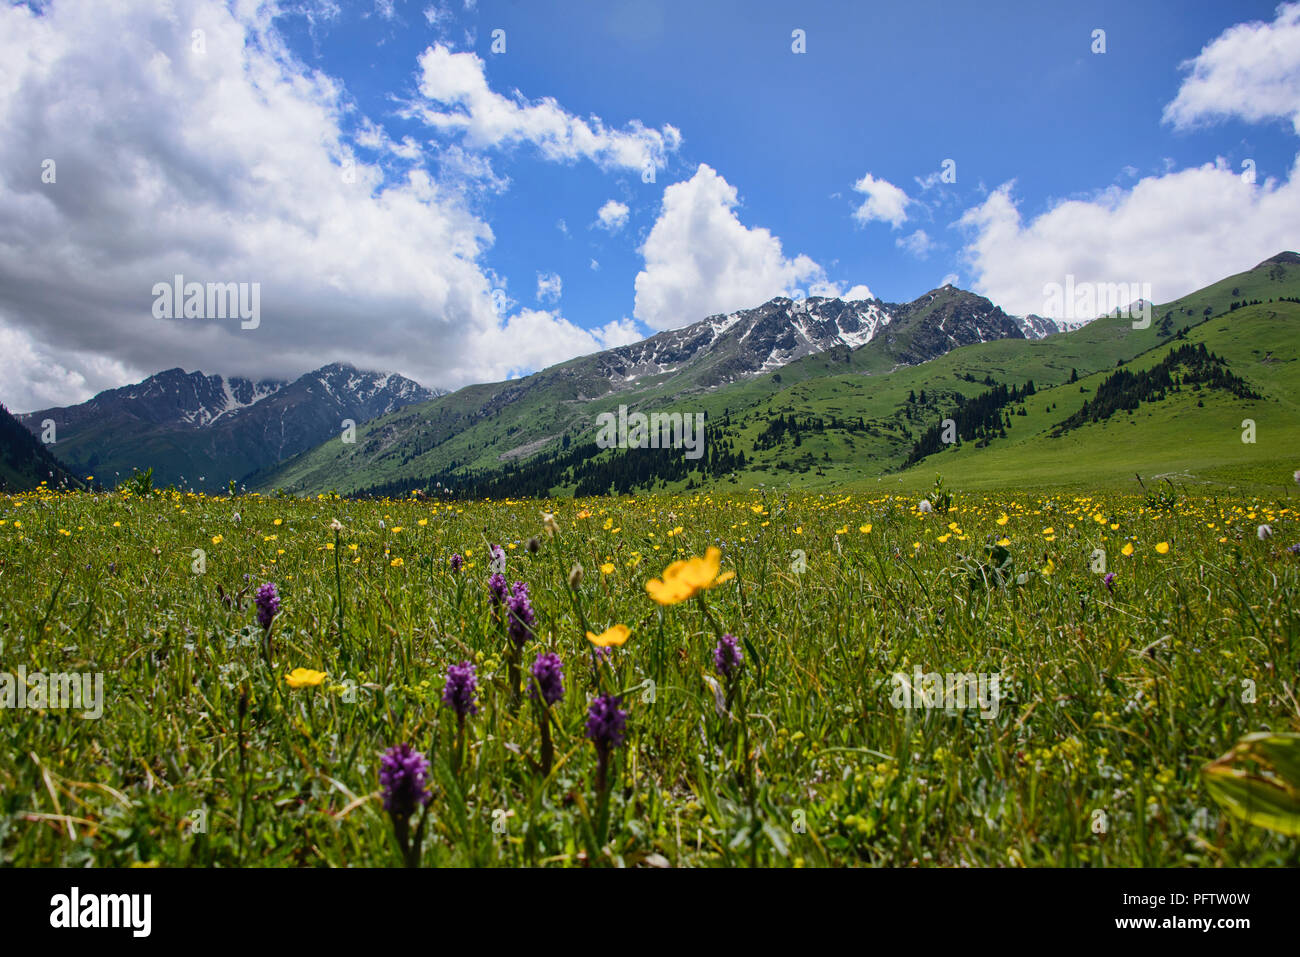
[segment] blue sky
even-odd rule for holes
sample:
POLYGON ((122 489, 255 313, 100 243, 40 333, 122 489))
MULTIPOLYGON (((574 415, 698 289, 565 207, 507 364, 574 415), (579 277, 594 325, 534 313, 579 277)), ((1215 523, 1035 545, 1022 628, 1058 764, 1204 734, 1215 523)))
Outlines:
POLYGON ((1000 3, 992 14, 986 5, 954 3, 873 3, 637 2, 603 4, 449 3, 394 2, 391 19, 363 2, 348 6, 326 29, 291 28, 299 55, 347 81, 362 110, 399 137, 427 135, 421 124, 395 116, 392 98, 413 95, 412 64, 432 41, 482 56, 492 90, 555 99, 577 117, 594 114, 615 128, 633 120, 679 128, 684 141, 652 185, 628 173, 604 173, 586 162, 550 163, 525 146, 493 155, 494 167, 512 186, 481 205, 498 238, 486 261, 507 280, 511 295, 532 302, 537 270, 561 274, 565 316, 589 328, 632 312, 638 248, 656 219, 663 188, 706 162, 741 193, 740 220, 779 235, 787 255, 805 252, 845 285, 864 283, 886 301, 908 301, 955 273, 967 285, 973 277, 961 260, 962 235, 953 223, 992 188, 1014 179, 1022 211, 1031 216, 1061 199, 1132 184, 1135 177, 1227 158, 1231 166, 1253 157, 1261 175, 1285 173, 1295 158, 1295 134, 1281 121, 1263 125, 1228 121, 1203 130, 1177 131, 1160 119, 1185 75, 1178 67, 1232 24, 1274 18, 1271 2, 1000 3), (867 172, 896 184, 921 201, 904 226, 855 222, 852 184, 867 172), (612 198, 630 206, 628 226, 616 237, 592 227, 598 207, 612 198), (921 190, 915 180, 939 171, 944 159, 954 159, 957 183, 921 190), (923 257, 896 245, 920 228, 935 244, 923 257), (805 29, 807 53, 792 53, 793 29, 805 29), (506 30, 506 52, 492 54, 492 30, 506 30), (1096 28, 1105 29, 1106 54, 1091 52, 1096 28), (434 26, 422 11, 439 10, 434 26))
POLYGON ((1078 280, 1150 282, 1159 302, 1249 266, 1298 241, 1297 133, 1300 129, 1300 6, 1260 2, 900 3, 419 0, 175 0, 170 16, 149 0, 52 0, 0 7, 0 50, 17 82, 0 96, 0 219, 18 224, 0 238, 14 258, 0 273, 0 372, 16 384, 0 399, 17 408, 71 401, 173 365, 213 372, 289 376, 335 359, 399 372, 442 387, 507 377, 792 291, 908 301, 947 280, 984 294, 1012 313, 1042 312, 1045 283, 1078 280), (150 326, 140 290, 183 271, 190 278, 261 282, 267 318, 253 334, 231 326, 150 326), (44 157, 61 157, 73 196, 30 178, 44 157), (51 71, 19 52, 42 47, 51 71), (358 175, 343 190, 338 173, 350 165, 358 175), (99 38, 124 38, 107 56, 99 38), (956 182, 939 181, 948 159, 956 182))

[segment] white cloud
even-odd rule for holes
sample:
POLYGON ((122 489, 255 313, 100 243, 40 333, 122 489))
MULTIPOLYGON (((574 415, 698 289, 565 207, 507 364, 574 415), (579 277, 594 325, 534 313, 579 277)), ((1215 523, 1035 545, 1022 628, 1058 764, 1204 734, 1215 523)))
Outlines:
POLYGON ((871 290, 864 284, 856 284, 842 294, 840 298, 846 301, 854 301, 875 299, 875 297, 871 290))
POLYGON ((939 281, 939 287, 950 285, 955 287, 959 286, 960 278, 957 273, 948 273, 939 281))
POLYGON ((593 271, 598 271, 600 267, 599 262, 593 258, 590 262, 590 269, 593 271))
POLYGON ((552 272, 537 272, 537 286, 536 299, 541 302, 556 302, 562 297, 562 278, 559 274, 552 272))
POLYGON ((460 133, 466 145, 475 148, 510 147, 524 142, 534 145, 546 159, 568 163, 585 157, 603 169, 643 170, 648 167, 665 168, 668 154, 680 148, 681 133, 669 124, 658 130, 646 127, 638 120, 631 120, 623 130, 608 129, 597 116, 584 120, 565 111, 552 97, 530 102, 517 92, 513 100, 490 89, 483 60, 472 52, 454 53, 440 43, 426 49, 419 59, 421 74, 419 89, 427 104, 416 106, 413 112, 427 124, 443 133, 460 133))
POLYGON ((597 225, 601 228, 612 233, 618 232, 628 221, 630 210, 627 205, 615 200, 610 199, 600 207, 597 213, 597 225))
MULTIPOLYGON (((356 156, 356 149, 404 150, 366 124, 339 82, 297 61, 278 34, 273 6, 252 2, 124 0, 99 4, 54 0, 35 12, 24 5, 0 4, 0 360, 0 400, 22 411, 83 400, 92 393, 173 366, 240 375, 288 377, 335 360, 407 375, 427 384, 448 387, 502 378, 508 370, 544 366, 599 347, 604 330, 588 334, 553 312, 500 318, 491 300, 499 281, 481 262, 495 237, 459 192, 416 167, 396 177, 356 156), (229 320, 157 320, 151 314, 153 285, 180 274, 192 281, 260 283, 262 323, 250 331, 229 320), (191 52, 191 29, 205 30, 206 54, 191 52), (56 182, 41 183, 41 162, 56 160, 56 182), (361 127, 355 144, 342 130, 344 118, 361 127), (353 160, 351 183, 342 163, 353 160)), ((593 144, 576 138, 597 157, 622 157, 622 133, 593 144)))
POLYGON ((974 234, 963 254, 973 273, 972 288, 1014 314, 1047 314, 1045 284, 1064 283, 1070 274, 1076 283, 1151 283, 1153 301, 1165 302, 1254 265, 1278 252, 1296 247, 1296 223, 1300 221, 1300 160, 1298 156, 1287 181, 1250 185, 1224 161, 1142 179, 1130 189, 1111 187, 1094 200, 1067 200, 1025 223, 1008 182, 992 193, 984 203, 966 211, 959 223, 974 234))
POLYGON ((566 358, 593 353, 644 339, 633 321, 626 318, 609 322, 603 327, 590 331, 578 327, 555 312, 540 310, 525 309, 512 316, 495 341, 495 346, 509 356, 511 363, 508 374, 514 376, 526 374, 556 363, 558 355, 566 358))
POLYGON ((676 328, 715 314, 758 305, 805 282, 825 282, 823 269, 805 254, 788 260, 783 252, 780 240, 764 227, 745 228, 734 211, 738 201, 737 191, 709 166, 701 163, 692 178, 666 187, 660 213, 641 250, 646 264, 635 280, 635 317, 654 330, 676 328))
POLYGON ((602 349, 609 349, 637 342, 646 337, 635 320, 624 316, 619 320, 611 321, 604 326, 594 331, 593 335, 599 343, 602 349))
POLYGON ((1280 5, 1275 20, 1270 23, 1256 21, 1233 26, 1203 48, 1199 55, 1181 64, 1188 72, 1174 100, 1165 107, 1163 119, 1181 129, 1232 117, 1254 122, 1282 119, 1291 121, 1296 132, 1300 133, 1300 2, 1280 5))
POLYGON ((895 229, 907 220, 906 207, 910 201, 906 194, 902 189, 883 179, 878 179, 868 172, 852 186, 855 191, 865 195, 866 199, 854 212, 854 218, 860 223, 864 224, 875 221, 889 222, 895 229))
POLYGON ((896 247, 903 249, 910 254, 920 259, 926 259, 930 251, 935 247, 935 243, 924 230, 918 229, 907 236, 898 238, 895 242, 896 247))

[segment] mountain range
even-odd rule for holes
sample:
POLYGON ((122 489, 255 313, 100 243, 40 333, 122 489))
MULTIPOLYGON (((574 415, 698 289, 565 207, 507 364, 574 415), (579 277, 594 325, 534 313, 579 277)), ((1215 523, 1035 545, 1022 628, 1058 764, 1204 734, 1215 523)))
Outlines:
POLYGON ((18 417, 29 430, 38 434, 51 422, 56 440, 52 447, 58 458, 79 474, 90 475, 110 487, 139 469, 153 468, 155 482, 215 490, 342 434, 348 420, 356 425, 408 405, 435 398, 440 393, 399 375, 360 371, 349 365, 334 362, 289 382, 268 379, 259 381, 170 368, 139 383, 99 393, 87 402, 68 407, 39 410, 18 417))
MULTIPOLYGON (((714 316, 633 344, 573 359, 522 378, 440 392, 402 378, 333 364, 287 383, 168 371, 69 408, 40 410, 20 418, 34 434, 53 421, 58 433, 57 454, 75 472, 112 484, 135 468, 154 467, 156 480, 214 489, 236 479, 251 488, 397 494, 440 486, 479 495, 576 493, 688 487, 713 481, 828 487, 957 463, 994 461, 1009 448, 1041 450, 1084 442, 1106 424, 1054 432, 1119 365, 1157 361, 1176 345, 1197 342, 1232 355, 1215 375, 1231 377, 1246 360, 1237 351, 1247 330, 1268 329, 1270 370, 1244 377, 1253 384, 1230 401, 1281 401, 1294 367, 1279 359, 1300 328, 1289 321, 1300 309, 1300 255, 1288 252, 1169 303, 1153 306, 1147 328, 1115 314, 1084 323, 1009 315, 984 297, 945 284, 909 303, 775 298, 754 308, 714 316), (598 448, 594 442, 597 417, 622 406, 632 410, 704 412, 709 424, 708 453, 696 464, 674 454, 598 448), (933 430, 947 417, 960 422, 963 438, 938 450, 933 430), (339 441, 348 418, 355 423, 355 442, 339 441)), ((1159 399, 1177 404, 1182 391, 1165 389, 1159 399)), ((1175 369, 1174 379, 1197 378, 1196 370, 1175 369)))

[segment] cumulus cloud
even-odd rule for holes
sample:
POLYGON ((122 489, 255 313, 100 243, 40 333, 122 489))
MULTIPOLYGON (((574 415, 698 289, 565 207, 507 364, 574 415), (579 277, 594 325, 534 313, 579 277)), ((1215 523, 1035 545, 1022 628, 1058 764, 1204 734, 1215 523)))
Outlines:
POLYGON ((870 300, 876 298, 870 289, 865 284, 856 284, 843 293, 840 297, 846 301, 870 300))
MULTIPOLYGON (((1300 159, 1297 155, 1285 178, 1242 175, 1224 159, 1177 171, 1168 160, 1162 173, 1141 178, 1129 188, 1112 185, 1091 199, 1063 201, 1025 222, 1014 196, 1014 182, 1004 184, 979 205, 966 211, 959 221, 973 237, 961 254, 971 269, 973 288, 1014 313, 1053 314, 1044 286, 1074 277, 1075 283, 1150 284, 1152 300, 1164 303, 1296 246, 1295 222, 1300 221, 1300 159)), ((1300 2, 1281 5, 1273 23, 1241 23, 1224 31, 1183 67, 1187 73, 1176 96, 1164 109, 1164 120, 1181 129, 1231 116, 1254 122, 1288 118, 1300 133, 1300 2)))
POLYGON ((615 200, 610 199, 600 207, 597 213, 597 225, 601 228, 612 233, 618 232, 628 221, 630 210, 627 205, 615 200))
POLYGON ((539 302, 558 302, 562 295, 562 278, 559 274, 552 272, 538 272, 536 297, 539 302))
MULTIPOLYGON (((501 317, 491 299, 498 281, 481 263, 495 237, 458 191, 418 167, 397 176, 356 151, 377 150, 389 155, 409 150, 365 122, 338 81, 300 63, 283 43, 270 5, 199 0, 118 0, 100 5, 54 0, 35 11, 24 5, 0 5, 0 336, 0 400, 19 410, 80 401, 95 391, 176 366, 226 374, 287 377, 335 360, 404 374, 430 385, 449 387, 501 378, 510 370, 536 368, 599 348, 606 331, 586 332, 551 311, 501 317), (229 320, 162 320, 152 317, 153 286, 180 274, 188 281, 259 283, 261 324, 254 330, 229 320), (190 38, 203 29, 205 53, 195 52, 190 38), (54 161, 54 182, 41 181, 46 159, 54 161)), ((632 162, 667 146, 667 134, 616 133, 578 122, 552 143, 610 162, 632 162)), ((474 88, 457 102, 475 137, 494 114, 495 94, 474 88)), ((540 113, 513 103, 501 118, 527 123, 567 115, 549 100, 540 113)))
POLYGON ((623 130, 608 129, 599 117, 580 118, 569 113, 551 97, 529 102, 519 93, 512 99, 490 89, 483 60, 472 52, 455 53, 440 43, 426 49, 419 59, 421 71, 419 90, 425 102, 413 106, 412 113, 441 133, 459 133, 467 145, 476 148, 505 148, 528 142, 550 161, 569 162, 587 158, 603 169, 643 170, 665 168, 668 155, 680 147, 681 133, 669 124, 656 131, 633 119, 623 130))
POLYGON ((753 306, 777 295, 786 295, 805 282, 826 282, 823 268, 806 255, 786 258, 780 240, 765 228, 743 226, 734 210, 738 203, 737 190, 709 166, 701 163, 692 178, 666 187, 659 216, 641 248, 645 265, 636 278, 634 316, 655 331, 676 328, 715 314, 753 306))
POLYGON ((861 224, 877 221, 889 222, 895 229, 907 220, 906 207, 910 201, 906 194, 902 189, 883 179, 878 179, 868 172, 853 185, 854 192, 863 193, 866 198, 854 212, 854 218, 861 224))
POLYGON ((1256 21, 1233 26, 1203 48, 1199 55, 1181 64, 1188 73, 1174 99, 1165 107, 1163 118, 1177 128, 1187 128, 1232 117, 1252 122, 1280 119, 1289 120, 1300 134, 1300 3, 1281 4, 1272 23, 1256 21))
POLYGON ((1009 182, 993 192, 985 202, 967 211, 959 222, 973 235, 963 254, 974 278, 973 288, 1012 313, 1049 315, 1044 286, 1073 276, 1076 283, 1150 283, 1154 302, 1165 302, 1255 264, 1283 250, 1294 249, 1300 212, 1300 163, 1300 156, 1285 182, 1269 179, 1257 186, 1247 182, 1223 160, 1175 172, 1142 178, 1130 190, 1112 187, 1095 199, 1065 201, 1025 222, 1009 182))
POLYGON ((511 363, 506 371, 510 376, 520 375, 553 364, 557 354, 567 357, 583 355, 638 341, 644 337, 632 320, 625 318, 611 322, 595 330, 584 330, 553 311, 524 309, 511 317, 496 341, 496 347, 505 351, 511 363))

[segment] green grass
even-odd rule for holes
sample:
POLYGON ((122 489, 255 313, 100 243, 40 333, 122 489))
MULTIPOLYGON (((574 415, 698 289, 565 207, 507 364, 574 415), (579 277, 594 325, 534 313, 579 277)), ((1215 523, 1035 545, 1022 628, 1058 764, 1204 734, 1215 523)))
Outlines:
POLYGON ((379 798, 378 765, 383 749, 408 741, 432 760, 432 797, 420 854, 424 865, 636 865, 1297 866, 1297 842, 1225 816, 1208 795, 1199 769, 1253 730, 1294 731, 1300 559, 1284 548, 1300 538, 1292 496, 1188 488, 1169 509, 1120 492, 973 491, 949 478, 958 493, 951 512, 919 515, 916 498, 872 493, 781 496, 725 492, 568 502, 453 503, 35 493, 0 499, 0 672, 102 672, 106 699, 98 721, 56 707, 6 711, 0 724, 0 863, 23 865, 398 866, 402 861, 379 798), (528 700, 511 707, 505 641, 485 590, 489 541, 507 545, 507 578, 529 583, 538 619, 521 661, 551 649, 564 658, 566 695, 554 712, 555 765, 540 772, 540 716, 528 700), (996 714, 893 707, 893 674, 924 671, 997 675, 1003 695, 996 714), (623 693, 628 739, 615 753, 607 828, 601 828, 594 747, 582 736, 587 705, 596 689, 623 693), (671 561, 716 545, 735 578, 696 601, 660 608, 643 587, 671 561), (467 720, 466 759, 456 768, 456 719, 439 701, 447 667, 467 659, 479 668, 478 714, 467 720), (718 629, 741 637, 746 657, 726 714, 708 684, 718 629), (283 597, 268 665, 249 593, 230 605, 220 599, 273 580, 283 597), (597 631, 623 622, 633 637, 595 669, 581 619, 597 631), (985 585, 976 562, 1003 535, 1012 563, 1005 585, 985 585), (289 689, 283 675, 299 666, 329 673, 321 686, 289 689), (1091 565, 1100 547, 1116 577, 1111 591, 1091 565), (539 509, 555 509, 561 534, 543 535, 539 509), (585 570, 574 594, 565 583, 575 562, 585 570), (459 575, 446 566, 453 551, 468 557, 459 575), (343 522, 337 551, 329 522, 343 522))

